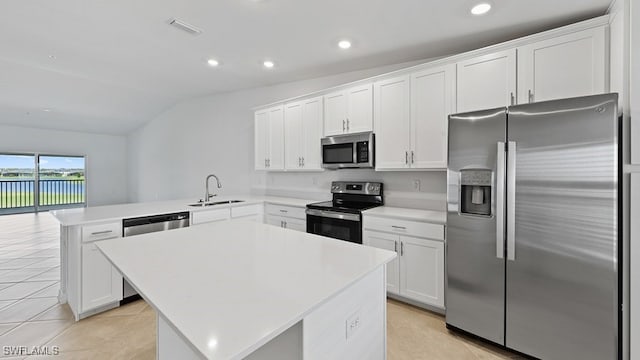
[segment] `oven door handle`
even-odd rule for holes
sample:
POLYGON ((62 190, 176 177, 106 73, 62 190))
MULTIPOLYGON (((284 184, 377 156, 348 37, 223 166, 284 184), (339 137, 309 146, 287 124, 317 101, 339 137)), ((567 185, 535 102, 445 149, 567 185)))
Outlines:
POLYGON ((360 214, 344 213, 332 211, 312 209, 306 209, 306 214, 308 215, 335 219, 351 221, 360 221, 360 214))

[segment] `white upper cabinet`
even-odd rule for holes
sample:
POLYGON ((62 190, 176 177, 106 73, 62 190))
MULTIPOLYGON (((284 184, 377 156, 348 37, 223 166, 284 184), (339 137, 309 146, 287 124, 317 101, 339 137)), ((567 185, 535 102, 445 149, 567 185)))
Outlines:
POLYGON ((401 169, 410 167, 409 157, 410 141, 410 75, 381 80, 374 84, 374 101, 375 107, 374 112, 376 140, 376 169, 401 169))
POLYGON ((605 27, 598 27, 538 42, 518 48, 518 103, 522 104, 535 101, 541 101, 597 94, 606 92, 606 74, 605 27))
POLYGON ((373 84, 365 84, 325 95, 324 98, 324 132, 325 136, 360 132, 373 130, 373 84))
POLYGON ((284 107, 285 135, 285 169, 299 169, 301 166, 301 151, 302 141, 301 136, 303 132, 302 127, 302 105, 299 101, 294 103, 287 103, 284 107))
POLYGON ((456 69, 454 63, 421 71, 411 75, 411 121, 410 160, 412 168, 423 169, 446 169, 447 165, 448 133, 448 116, 456 112, 456 69))
POLYGON ((269 109, 269 151, 268 166, 269 170, 280 170, 284 169, 284 110, 283 106, 278 106, 273 108, 269 109))
POLYGON ((457 112, 465 112, 507 106, 515 103, 516 91, 516 48, 480 56, 457 63, 457 112))
POLYGON ((347 97, 348 109, 346 123, 346 133, 355 133, 373 130, 373 87, 371 83, 368 84, 354 87, 347 90, 347 97))
POLYGON ((255 170, 284 170, 284 110, 283 106, 277 106, 268 109, 259 111, 255 113, 255 155, 255 170))
POLYGON ((267 159, 269 156, 269 113, 265 110, 255 112, 254 121, 254 150, 255 170, 265 170, 267 167, 267 159))
POLYGON ((328 136, 342 134, 346 132, 347 104, 347 94, 343 91, 332 93, 324 96, 324 132, 325 136, 328 136))
POLYGON ((424 70, 403 76, 382 80, 374 84, 374 112, 376 139, 376 170, 417 169, 447 169, 447 133, 448 115, 455 112, 455 65, 451 64, 424 70))
POLYGON ((285 169, 290 170, 321 170, 320 141, 322 136, 323 106, 322 96, 286 104, 284 108, 285 130, 285 169))

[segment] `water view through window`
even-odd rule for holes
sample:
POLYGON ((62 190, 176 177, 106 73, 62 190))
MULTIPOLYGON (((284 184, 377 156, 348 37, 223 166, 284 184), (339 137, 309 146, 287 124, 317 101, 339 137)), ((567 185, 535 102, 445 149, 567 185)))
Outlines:
POLYGON ((83 206, 85 202, 86 187, 85 176, 85 158, 80 156, 67 156, 28 154, 0 154, 0 214, 27 212, 77 206, 83 206))

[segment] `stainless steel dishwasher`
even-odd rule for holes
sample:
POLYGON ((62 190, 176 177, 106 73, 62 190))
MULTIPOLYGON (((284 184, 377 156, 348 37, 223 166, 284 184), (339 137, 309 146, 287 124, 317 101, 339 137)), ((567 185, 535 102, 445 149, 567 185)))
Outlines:
MULTIPOLYGON (((181 228, 189 226, 189 212, 181 212, 177 213, 173 213, 133 218, 123 219, 123 237, 126 237, 155 232, 181 228)), ((129 302, 140 298, 136 291, 127 281, 123 279, 123 299, 120 304, 129 302)))

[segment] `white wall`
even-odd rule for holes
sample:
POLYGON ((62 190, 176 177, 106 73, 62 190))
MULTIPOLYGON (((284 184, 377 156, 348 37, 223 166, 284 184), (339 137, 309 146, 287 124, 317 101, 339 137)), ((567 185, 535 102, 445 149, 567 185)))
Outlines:
POLYGON ((20 152, 31 153, 35 152, 56 155, 86 155, 87 187, 87 199, 88 205, 92 206, 127 202, 128 196, 126 170, 127 172, 127 141, 125 136, 116 136, 64 131, 60 131, 0 125, 0 152, 20 152))
POLYGON ((178 104, 129 136, 129 152, 131 159, 129 171, 130 197, 132 201, 142 201, 185 198, 203 198, 205 174, 214 173, 219 176, 223 185, 222 194, 245 194, 251 192, 294 196, 313 199, 323 199, 329 196, 329 184, 331 180, 346 179, 379 180, 385 182, 388 204, 427 208, 444 209, 446 188, 445 172, 384 173, 367 170, 332 171, 311 174, 293 173, 266 173, 253 171, 253 107, 342 84, 424 62, 417 61, 338 75, 193 99, 178 104), (413 179, 420 180, 420 191, 413 191, 413 179))

